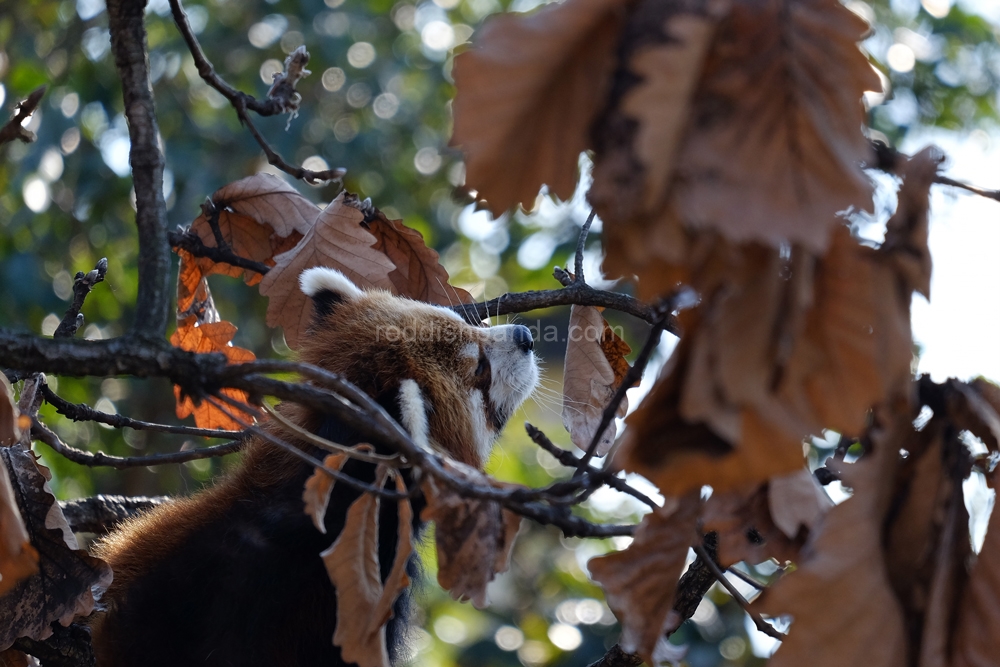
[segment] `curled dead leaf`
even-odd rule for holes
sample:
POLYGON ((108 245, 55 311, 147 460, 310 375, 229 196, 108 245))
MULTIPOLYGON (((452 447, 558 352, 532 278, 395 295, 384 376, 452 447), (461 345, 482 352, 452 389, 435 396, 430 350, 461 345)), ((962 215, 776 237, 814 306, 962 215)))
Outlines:
POLYGON ((622 551, 591 559, 588 564, 591 576, 604 590, 607 602, 622 625, 621 645, 624 651, 639 654, 651 665, 653 653, 669 619, 678 583, 689 549, 699 537, 696 528, 702 504, 700 493, 696 492, 677 499, 668 497, 663 507, 645 516, 628 548, 622 551))
MULTIPOLYGON (((1000 634, 1000 513, 995 506, 991 515, 983 545, 969 576, 968 582, 960 603, 952 644, 952 667, 997 667, 1000 663, 996 641, 1000 634)), ((993 471, 993 488, 1000 488, 1000 467, 993 471)))
POLYGON ((902 611, 890 585, 883 553, 882 524, 891 501, 892 485, 883 481, 892 478, 899 460, 899 434, 911 428, 904 410, 901 416, 895 416, 887 429, 873 434, 874 448, 857 463, 843 466, 842 479, 853 491, 853 495, 827 513, 805 547, 797 569, 766 589, 753 605, 759 612, 773 616, 790 614, 794 620, 788 635, 769 663, 775 667, 796 667, 806 664, 818 667, 863 664, 873 667, 903 667, 907 654, 902 611))
POLYGON ((450 285, 448 273, 440 263, 438 253, 426 245, 422 236, 419 232, 404 225, 401 220, 390 220, 377 209, 370 220, 361 224, 376 237, 374 248, 385 255, 395 266, 388 276, 397 294, 416 300, 447 306, 463 303, 471 303, 475 300, 467 291, 450 285))
POLYGON ((0 459, 19 500, 18 508, 31 542, 31 548, 37 552, 39 572, 15 582, 13 588, 0 598, 0 616, 5 622, 0 628, 0 650, 8 648, 19 637, 43 639, 52 634, 51 624, 58 622, 67 627, 77 615, 85 616, 93 610, 96 601, 112 580, 111 568, 103 561, 93 557, 80 548, 47 483, 48 470, 38 464, 30 451, 16 445, 0 449, 0 459))
POLYGON ((282 326, 288 346, 296 349, 299 337, 312 324, 313 312, 310 300, 299 290, 299 276, 304 270, 316 266, 325 266, 338 269, 360 287, 377 287, 392 291, 393 285, 388 275, 396 268, 387 256, 373 247, 377 239, 362 226, 365 216, 357 207, 348 203, 347 194, 343 192, 320 213, 315 222, 295 247, 274 258, 276 263, 260 283, 260 292, 268 298, 267 320, 268 326, 282 326))
POLYGON ((703 530, 716 532, 718 539, 717 553, 719 564, 725 568, 740 562, 758 564, 772 558, 780 562, 797 560, 805 538, 798 535, 789 537, 775 524, 770 509, 770 491, 768 483, 730 491, 715 491, 706 502, 702 514, 703 530))
POLYGON ((808 531, 813 529, 833 504, 826 492, 808 469, 804 468, 790 474, 772 477, 768 485, 768 505, 774 524, 789 538, 795 538, 803 527, 808 531))
MULTIPOLYGON (((317 467, 314 472, 305 482, 303 493, 303 500, 306 514, 312 519, 313 523, 321 533, 326 534, 325 517, 331 494, 336 480, 322 469, 317 467)), ((334 453, 326 456, 323 462, 325 467, 340 471, 349 458, 346 453, 334 453)))
POLYGON ((19 440, 21 435, 18 420, 19 414, 12 387, 6 375, 0 372, 0 446, 7 446, 19 440))
POLYGON ((575 188, 579 154, 589 146, 589 127, 604 103, 614 62, 613 55, 627 5, 621 0, 569 0, 558 4, 552 4, 530 14, 508 14, 491 17, 477 32, 472 48, 456 57, 454 71, 456 90, 452 144, 461 147, 466 160, 466 185, 478 191, 496 216, 521 202, 530 209, 543 183, 555 195, 567 201, 575 188))
MULTIPOLYGON (((391 616, 394 600, 410 584, 404 568, 412 550, 412 509, 408 500, 399 501, 398 510, 398 539, 395 558, 390 572, 384 583, 381 579, 379 557, 379 523, 381 499, 371 494, 362 494, 348 509, 345 525, 337 540, 321 556, 337 595, 337 625, 332 643, 340 647, 343 660, 361 667, 389 667, 389 662, 384 627, 391 616)), ((375 486, 383 489, 391 470, 380 465, 376 472, 375 486)), ((395 474, 396 489, 405 492, 405 486, 400 476, 395 474)))
MULTIPOLYGON (((224 354, 230 363, 241 363, 251 361, 256 358, 252 352, 232 345, 231 340, 237 329, 232 323, 226 321, 199 323, 196 317, 188 317, 181 321, 170 339, 171 344, 183 350, 201 353, 211 353, 215 352, 224 354)), ((202 401, 196 405, 190 397, 183 396, 179 386, 175 386, 174 391, 177 402, 176 414, 181 419, 193 414, 196 424, 202 428, 221 429, 239 431, 245 428, 237 420, 207 401, 202 401)), ((225 388, 220 393, 244 404, 248 403, 248 394, 241 390, 225 388)), ((246 422, 253 422, 258 414, 230 407, 226 407, 236 417, 246 422)))
MULTIPOLYGON (((11 590, 17 582, 37 572, 38 553, 31 545, 28 533, 20 513, 6 465, 0 467, 0 597, 11 590)), ((0 402, 4 397, 0 396, 0 402)))
MULTIPOLYGON (((477 608, 486 607, 486 587, 498 573, 506 571, 516 535, 520 526, 521 517, 503 508, 495 501, 466 498, 433 478, 428 478, 423 483, 422 488, 428 504, 421 514, 423 521, 435 521, 435 539, 438 563, 438 583, 457 600, 470 599, 477 608)), ((445 465, 454 475, 471 483, 501 487, 507 486, 466 465, 448 460, 445 465)))
MULTIPOLYGON (((562 419, 573 443, 586 452, 602 420, 603 412, 627 374, 630 367, 625 358, 631 351, 630 347, 614 332, 596 307, 574 305, 571 309, 564 369, 562 419)), ((606 454, 615 440, 615 424, 609 424, 602 435, 596 450, 598 457, 606 454)), ((615 416, 624 417, 628 409, 627 397, 622 399, 615 416)))

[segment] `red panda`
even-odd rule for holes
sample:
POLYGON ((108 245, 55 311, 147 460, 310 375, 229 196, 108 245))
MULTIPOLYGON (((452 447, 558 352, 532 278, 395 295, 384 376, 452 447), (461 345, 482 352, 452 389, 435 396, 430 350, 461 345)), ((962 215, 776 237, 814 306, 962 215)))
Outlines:
MULTIPOLYGON (((97 553, 111 564, 115 577, 91 626, 98 667, 174 667, 196 665, 255 667, 345 665, 331 639, 336 625, 336 595, 319 554, 339 536, 348 506, 359 494, 345 484, 335 484, 326 517, 326 534, 321 533, 303 511, 302 490, 311 466, 260 437, 248 443, 239 467, 208 490, 161 507, 124 525, 97 545, 97 553)), ((518 325, 475 327, 449 310, 376 291, 362 291, 336 270, 315 267, 302 273, 299 284, 314 304, 314 324, 300 347, 300 359, 341 375, 371 396, 406 428, 417 443, 440 451, 480 469, 507 419, 536 386, 538 374, 530 330, 518 325)), ((295 406, 283 411, 301 426, 327 439, 349 446, 360 443, 357 434, 336 419, 295 406)), ((395 556, 396 503, 381 503, 379 544, 384 579, 395 556)), ((401 596, 386 632, 390 656, 395 662, 402 647, 408 601, 401 596)), ((374 477, 372 464, 350 460, 343 472, 370 483, 374 477)), ((283 438, 317 455, 309 445, 283 434, 283 438)), ((415 517, 421 512, 415 499, 415 517)))

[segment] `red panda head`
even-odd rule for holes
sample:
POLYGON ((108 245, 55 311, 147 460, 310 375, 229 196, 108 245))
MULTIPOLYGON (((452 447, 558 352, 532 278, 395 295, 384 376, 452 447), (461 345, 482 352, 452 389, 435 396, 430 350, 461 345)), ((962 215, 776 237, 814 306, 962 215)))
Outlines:
POLYGON ((300 359, 342 375, 382 404, 395 404, 402 424, 418 444, 437 449, 465 463, 481 468, 504 424, 537 385, 538 373, 530 331, 522 325, 507 325, 485 328, 471 325, 449 309, 395 296, 383 290, 362 291, 337 270, 318 266, 303 272, 299 280, 303 291, 314 302, 315 316, 312 332, 301 342, 300 359))

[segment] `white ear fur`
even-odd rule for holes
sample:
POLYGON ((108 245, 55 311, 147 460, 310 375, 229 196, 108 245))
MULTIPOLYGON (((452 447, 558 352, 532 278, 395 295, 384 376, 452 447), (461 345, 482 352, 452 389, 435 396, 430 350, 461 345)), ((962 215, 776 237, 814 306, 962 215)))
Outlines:
POLYGON ((327 267, 313 267, 302 272, 299 281, 302 292, 309 297, 314 297, 321 292, 329 291, 345 300, 353 300, 362 296, 362 291, 341 272, 335 269, 327 267))
POLYGON ((429 439, 429 426, 425 402, 418 384, 413 379, 405 379, 400 382, 399 399, 402 425, 406 428, 414 442, 418 446, 426 450, 430 450, 429 439))

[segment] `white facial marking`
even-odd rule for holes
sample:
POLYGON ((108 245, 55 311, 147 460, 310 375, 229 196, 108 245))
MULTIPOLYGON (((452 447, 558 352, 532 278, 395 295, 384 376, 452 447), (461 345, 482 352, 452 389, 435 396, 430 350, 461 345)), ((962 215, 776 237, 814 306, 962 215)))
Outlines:
POLYGON ((493 442, 496 438, 496 434, 490 431, 487 425, 486 418, 486 414, 482 392, 477 389, 472 389, 470 395, 470 406, 475 442, 475 447, 482 461, 486 461, 490 454, 493 442))
POLYGON ((468 343, 460 350, 459 355, 464 358, 477 359, 480 353, 479 346, 475 343, 468 343))
POLYGON ((508 419, 526 398, 531 394, 538 382, 538 370, 535 356, 532 350, 526 351, 517 345, 515 331, 519 325, 498 325, 488 329, 489 341, 486 347, 486 353, 490 362, 492 376, 489 397, 496 411, 504 420, 508 419))
POLYGON ((399 399, 402 423, 417 446, 429 451, 429 428, 426 407, 420 388, 413 379, 405 379, 400 383, 399 399))

